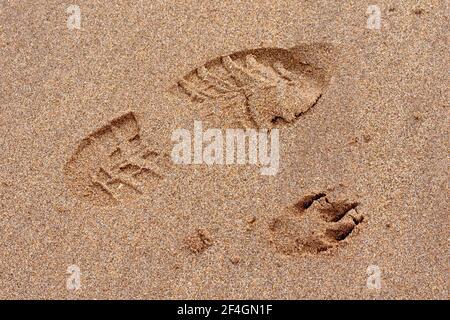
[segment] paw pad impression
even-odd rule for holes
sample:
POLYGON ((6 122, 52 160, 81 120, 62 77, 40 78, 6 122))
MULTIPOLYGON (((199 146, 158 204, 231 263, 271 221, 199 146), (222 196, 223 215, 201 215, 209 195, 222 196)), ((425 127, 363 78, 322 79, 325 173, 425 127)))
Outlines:
POLYGON ((324 192, 305 196, 292 206, 288 208, 278 217, 269 222, 270 243, 273 243, 277 250, 287 255, 298 254, 315 254, 326 251, 343 243, 363 220, 363 215, 357 211, 358 203, 345 200, 330 201, 324 192))

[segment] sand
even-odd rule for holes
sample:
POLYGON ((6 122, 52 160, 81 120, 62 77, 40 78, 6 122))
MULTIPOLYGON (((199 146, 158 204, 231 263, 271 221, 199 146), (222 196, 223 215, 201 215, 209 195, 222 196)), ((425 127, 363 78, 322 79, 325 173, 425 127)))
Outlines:
POLYGON ((58 1, 12 1, 0 3, 0 299, 448 299, 448 183, 448 8, 445 1, 376 1, 381 13, 381 29, 368 29, 368 1, 254 1, 250 2, 130 1, 77 1, 81 15, 81 29, 68 29, 69 3, 58 1), (174 164, 171 158, 172 134, 177 129, 193 130, 194 121, 202 121, 205 128, 251 127, 279 129, 279 169, 276 175, 262 175, 258 165, 174 164), (213 89, 215 96, 208 98, 201 75, 216 75, 221 82, 231 72, 226 84, 236 97, 213 89), (263 80, 248 79, 237 66, 263 74, 263 80), (183 89, 180 80, 192 85, 191 91, 183 89))

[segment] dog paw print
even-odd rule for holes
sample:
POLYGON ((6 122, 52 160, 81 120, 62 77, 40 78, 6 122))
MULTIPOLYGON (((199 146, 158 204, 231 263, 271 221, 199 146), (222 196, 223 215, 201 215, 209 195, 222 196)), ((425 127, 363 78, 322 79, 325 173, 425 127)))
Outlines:
POLYGON ((290 255, 298 254, 302 255, 309 254, 317 254, 338 246, 345 242, 364 218, 362 214, 358 212, 358 203, 345 200, 332 200, 324 193, 320 193, 305 196, 292 206, 287 208, 281 215, 270 221, 269 226, 270 241, 279 252, 290 255))

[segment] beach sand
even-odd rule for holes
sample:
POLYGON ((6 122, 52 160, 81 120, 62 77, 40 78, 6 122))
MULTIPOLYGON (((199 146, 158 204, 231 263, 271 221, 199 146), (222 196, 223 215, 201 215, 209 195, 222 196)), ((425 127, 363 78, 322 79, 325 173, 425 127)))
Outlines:
POLYGON ((80 12, 80 29, 68 27, 77 11, 62 1, 9 1, 0 3, 0 299, 448 299, 448 106, 448 8, 445 1, 376 1, 381 15, 380 30, 367 25, 374 13, 371 1, 201 1, 88 1, 76 1, 80 12), (193 130, 194 121, 202 121, 204 127, 254 126, 279 130, 279 171, 274 175, 263 175, 256 165, 176 165, 171 158, 173 132, 177 129, 193 130), (199 79, 200 70, 223 77, 227 68, 253 67, 272 72, 264 81, 236 85, 237 99, 243 98, 253 113, 261 111, 259 123, 228 96, 207 98, 199 79), (293 108, 286 117, 266 106, 281 105, 277 91, 281 86, 289 92, 287 106, 293 108), (135 162, 115 167, 114 157, 135 162), (124 179, 133 173, 140 187, 124 179), (192 90, 182 90, 181 80, 193 85, 192 90), (296 83, 282 72, 286 70, 299 79, 296 83), (285 69, 273 73, 280 61, 285 69), (222 113, 223 107, 239 108, 222 113))

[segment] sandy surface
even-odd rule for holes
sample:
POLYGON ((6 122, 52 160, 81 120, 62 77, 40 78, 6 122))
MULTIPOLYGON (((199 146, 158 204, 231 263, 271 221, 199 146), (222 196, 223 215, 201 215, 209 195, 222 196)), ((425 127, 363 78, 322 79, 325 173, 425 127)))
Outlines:
MULTIPOLYGON (((77 0, 81 13, 81 29, 68 30, 67 23, 69 3, 57 1, 1 1, 0 7, 0 298, 16 298, 168 298, 377 299, 448 298, 448 260, 448 63, 448 9, 443 1, 376 1, 381 10, 381 30, 367 29, 369 1, 255 1, 251 3, 182 1, 132 2, 77 0), (303 63, 314 67, 311 80, 322 95, 312 109, 308 103, 294 105, 310 110, 288 124, 280 124, 280 166, 278 174, 264 177, 256 166, 175 165, 163 157, 172 150, 171 133, 178 128, 192 129, 195 119, 207 122, 208 104, 195 102, 173 91, 179 81, 204 64, 213 71, 221 57, 237 53, 234 59, 244 59, 247 51, 260 48, 258 62, 272 63, 271 47, 287 55, 286 63, 294 69, 303 63), (109 128, 139 131, 140 140, 161 159, 162 176, 143 177, 145 186, 140 194, 125 194, 126 186, 111 184, 117 197, 83 187, 93 161, 103 165, 103 155, 79 146, 93 141, 102 146, 109 128), (330 204, 357 204, 356 210, 364 220, 346 217, 352 227, 322 252, 309 235, 323 232, 330 223, 319 219, 330 204), (79 290, 67 289, 68 267, 75 265, 81 270, 79 290), (381 274, 381 289, 367 288, 368 266, 377 266, 381 274), (320 199, 301 204, 310 195, 320 199), (321 83, 316 72, 327 74, 321 83), (300 249, 306 242, 311 250, 300 249)), ((218 116, 219 125, 228 115, 218 116)))

